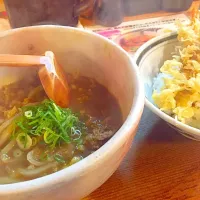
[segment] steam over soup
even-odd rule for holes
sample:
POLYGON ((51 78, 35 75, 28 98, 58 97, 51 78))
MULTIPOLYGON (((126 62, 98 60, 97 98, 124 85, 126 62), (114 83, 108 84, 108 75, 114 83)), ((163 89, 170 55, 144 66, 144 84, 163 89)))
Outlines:
POLYGON ((59 107, 52 101, 48 99, 37 77, 28 78, 2 87, 0 90, 0 144, 1 153, 0 154, 0 184, 5 184, 27 180, 43 176, 57 171, 67 167, 79 161, 99 148, 119 129, 122 124, 122 118, 119 106, 115 98, 110 94, 106 88, 96 82, 95 80, 84 77, 75 77, 67 74, 70 87, 70 107, 64 109, 59 107))

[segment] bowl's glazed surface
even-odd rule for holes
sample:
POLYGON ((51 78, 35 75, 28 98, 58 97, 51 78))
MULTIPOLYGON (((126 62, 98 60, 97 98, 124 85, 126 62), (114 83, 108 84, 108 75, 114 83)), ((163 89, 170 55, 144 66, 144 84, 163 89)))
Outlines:
MULTIPOLYGON (((19 183, 7 185, 0 185, 0 199, 7 200, 42 200, 46 199, 51 200, 77 200, 83 198, 104 183, 114 172, 117 168, 129 149, 136 131, 143 110, 144 102, 143 87, 139 80, 138 70, 136 65, 132 61, 126 52, 110 41, 98 35, 77 29, 58 26, 38 26, 25 28, 17 29, 2 33, 0 36, 0 53, 19 54, 33 54, 40 55, 49 50, 54 52, 58 61, 65 69, 68 73, 79 73, 82 75, 95 78, 100 83, 107 87, 112 94, 117 98, 123 115, 124 123, 118 132, 104 145, 98 150, 86 158, 70 167, 50 175, 41 178, 19 183)), ((32 71, 28 69, 24 70, 15 68, 0 68, 0 86, 7 84, 16 80, 21 76, 31 76, 32 71)))

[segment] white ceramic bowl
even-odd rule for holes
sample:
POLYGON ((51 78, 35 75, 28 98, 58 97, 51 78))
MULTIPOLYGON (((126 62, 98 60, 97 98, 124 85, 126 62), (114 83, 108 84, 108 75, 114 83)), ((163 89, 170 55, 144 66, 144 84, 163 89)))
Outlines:
MULTIPOLYGON (((138 69, 126 52, 115 44, 101 36, 74 28, 63 27, 59 26, 39 26, 37 27, 32 27, 17 29, 2 33, 0 36, 0 53, 27 54, 43 54, 46 50, 50 50, 54 52, 59 63, 64 66, 67 72, 78 72, 82 75, 93 77, 99 82, 107 87, 112 94, 117 98, 123 114, 124 124, 116 134, 104 145, 98 150, 86 158, 76 164, 56 173, 33 180, 19 183, 6 185, 0 185, 0 199, 7 200, 76 200, 83 198, 100 186, 113 174, 120 164, 129 149, 137 129, 138 124, 140 120, 144 104, 144 97, 143 86, 139 80, 138 69)), ((0 86, 19 78, 19 76, 30 75, 31 71, 23 69, 9 68, 0 68, 0 86)))
POLYGON ((152 86, 153 82, 153 78, 156 77, 159 72, 160 68, 164 63, 164 61, 165 61, 172 58, 172 54, 175 50, 175 46, 179 45, 179 43, 177 39, 177 33, 173 32, 175 33, 169 33, 152 39, 140 47, 136 53, 134 58, 136 63, 139 67, 141 77, 144 84, 145 94, 145 105, 152 111, 157 115, 168 123, 173 128, 183 135, 191 139, 198 140, 200 140, 200 130, 189 126, 178 121, 163 112, 153 104, 152 95, 153 90, 152 86))

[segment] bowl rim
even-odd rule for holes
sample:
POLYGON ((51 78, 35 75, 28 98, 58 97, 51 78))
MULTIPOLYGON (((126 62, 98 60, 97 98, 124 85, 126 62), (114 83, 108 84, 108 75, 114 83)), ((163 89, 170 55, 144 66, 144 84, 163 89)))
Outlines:
MULTIPOLYGON (((199 136, 200 136, 200 129, 195 128, 181 122, 168 115, 162 111, 147 99, 146 94, 145 95, 145 106, 147 106, 151 111, 157 115, 162 119, 174 126, 186 132, 189 132, 194 135, 199 136)), ((169 40, 176 39, 177 41, 177 35, 178 35, 177 31, 174 31, 170 33, 166 33, 156 37, 150 40, 141 46, 137 51, 134 57, 135 62, 138 66, 140 72, 141 74, 141 68, 139 67, 139 63, 144 55, 152 48, 164 42, 171 41, 169 40)))
POLYGON ((134 96, 131 108, 129 114, 120 128, 110 140, 106 142, 103 146, 82 160, 75 164, 71 166, 54 173, 38 178, 31 180, 20 182, 8 184, 0 185, 0 196, 10 194, 8 193, 17 194, 27 192, 32 192, 38 189, 45 188, 53 186, 58 187, 64 183, 67 176, 70 181, 77 177, 85 175, 86 173, 90 173, 94 167, 93 166, 97 165, 103 159, 111 152, 114 152, 119 149, 117 148, 126 141, 129 134, 133 132, 137 127, 141 117, 143 111, 144 105, 144 92, 143 85, 140 81, 139 70, 137 66, 133 60, 128 53, 119 46, 112 41, 96 33, 86 30, 72 27, 55 25, 41 25, 39 26, 35 26, 25 27, 13 29, 0 33, 0 38, 4 37, 28 30, 34 30, 49 29, 49 31, 57 29, 69 31, 74 33, 77 32, 81 34, 89 35, 89 36, 100 40, 112 46, 122 53, 126 58, 128 62, 128 66, 135 80, 130 80, 133 81, 134 89, 138 88, 134 92, 134 96), (111 145, 112 147, 109 152, 108 150, 111 145))

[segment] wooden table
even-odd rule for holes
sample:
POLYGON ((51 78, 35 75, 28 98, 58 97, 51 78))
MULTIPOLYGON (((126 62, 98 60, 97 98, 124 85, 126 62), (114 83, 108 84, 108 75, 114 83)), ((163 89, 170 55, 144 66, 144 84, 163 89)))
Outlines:
MULTIPOLYGON (((184 137, 169 127, 166 123, 156 116, 149 110, 145 108, 141 122, 137 134, 130 150, 118 169, 108 181, 84 200, 186 200, 200 200, 200 142, 193 141, 184 137)), ((166 15, 170 13, 160 12, 130 18, 126 18, 126 20, 140 19, 151 17, 156 17, 166 15)), ((189 13, 198 2, 196 1, 188 12, 189 13)))
POLYGON ((200 200, 200 143, 186 138, 182 136, 169 127, 165 122, 161 120, 146 108, 145 108, 141 123, 137 134, 130 150, 119 168, 107 182, 84 200, 162 200, 200 200))

